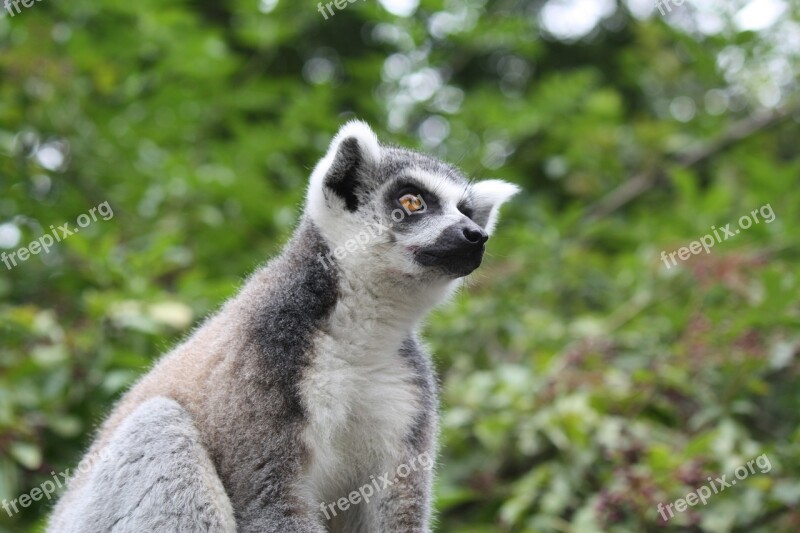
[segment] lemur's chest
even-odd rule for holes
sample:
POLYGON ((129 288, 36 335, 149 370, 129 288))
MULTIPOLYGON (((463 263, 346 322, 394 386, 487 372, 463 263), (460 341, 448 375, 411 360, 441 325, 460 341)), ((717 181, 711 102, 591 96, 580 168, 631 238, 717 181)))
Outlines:
POLYGON ((336 492, 343 484, 359 482, 362 477, 381 473, 385 466, 400 461, 404 443, 421 409, 421 393, 414 371, 399 353, 398 347, 388 341, 382 348, 380 342, 343 342, 344 339, 324 336, 315 345, 314 362, 306 374, 302 389, 308 419, 304 437, 310 452, 310 478, 312 489, 319 493, 336 492))

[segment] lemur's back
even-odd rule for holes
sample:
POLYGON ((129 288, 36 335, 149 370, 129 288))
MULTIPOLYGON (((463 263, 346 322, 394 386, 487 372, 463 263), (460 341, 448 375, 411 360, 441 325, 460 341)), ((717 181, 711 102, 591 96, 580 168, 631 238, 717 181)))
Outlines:
POLYGON ((425 312, 452 292, 458 279, 477 269, 500 206, 517 188, 495 180, 470 184, 452 167, 422 155, 382 146, 364 123, 351 123, 343 128, 312 175, 303 219, 282 254, 252 276, 240 292, 179 347, 162 359, 119 403, 103 426, 88 455, 92 467, 75 478, 53 514, 49 532, 274 532, 287 533, 428 531, 433 461, 437 428, 436 383, 429 359, 415 333, 425 312))

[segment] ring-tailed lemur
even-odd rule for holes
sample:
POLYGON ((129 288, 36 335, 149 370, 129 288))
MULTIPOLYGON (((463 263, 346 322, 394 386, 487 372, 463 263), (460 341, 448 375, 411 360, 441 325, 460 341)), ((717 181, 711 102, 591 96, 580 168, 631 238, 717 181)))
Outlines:
POLYGON ((478 267, 501 204, 518 191, 516 186, 497 180, 470 182, 455 168, 425 155, 380 144, 366 123, 352 121, 342 128, 311 175, 303 218, 282 253, 251 276, 239 294, 168 355, 125 395, 102 427, 89 455, 100 458, 74 479, 55 509, 47 530, 54 533, 145 532, 199 532, 319 533, 329 531, 382 533, 430 531, 431 470, 415 468, 408 476, 377 491, 370 501, 331 516, 324 512, 325 502, 337 502, 379 475, 426 454, 435 455, 437 428, 437 385, 429 358, 416 334, 424 314, 453 291, 460 279, 478 267))

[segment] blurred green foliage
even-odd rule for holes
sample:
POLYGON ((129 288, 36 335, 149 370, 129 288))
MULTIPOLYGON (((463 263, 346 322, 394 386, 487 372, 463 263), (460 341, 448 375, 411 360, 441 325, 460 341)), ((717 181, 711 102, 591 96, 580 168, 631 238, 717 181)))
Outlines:
MULTIPOLYGON (((352 116, 370 121, 383 139, 423 149, 459 164, 474 178, 503 177, 525 189, 505 211, 486 262, 470 287, 432 317, 427 328, 443 383, 442 450, 437 489, 438 532, 796 531, 800 529, 800 342, 798 92, 800 8, 796 2, 687 1, 663 18, 647 1, 421 0, 365 0, 324 19, 313 3, 278 0, 179 1, 45 0, 0 21, 0 250, 11 252, 107 200, 115 213, 9 271, 0 264, 0 499, 14 499, 76 462, 113 401, 164 352, 236 290, 242 278, 282 247, 297 219, 307 176, 337 128, 352 116), (655 509, 765 453, 772 466, 664 523, 655 509), (760 223, 669 270, 659 258, 769 203, 777 219, 760 223), (783 10, 759 28, 769 6, 783 10)), ((0 510, 0 531, 40 529, 51 503, 39 501, 12 518, 0 510)))

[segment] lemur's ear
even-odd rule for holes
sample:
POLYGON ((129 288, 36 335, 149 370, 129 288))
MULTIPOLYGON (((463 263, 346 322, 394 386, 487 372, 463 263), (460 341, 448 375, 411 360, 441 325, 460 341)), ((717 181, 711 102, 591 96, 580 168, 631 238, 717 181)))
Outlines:
POLYGON ((349 211, 357 211, 359 201, 357 193, 360 181, 379 163, 381 154, 379 144, 375 134, 366 123, 359 121, 351 121, 342 127, 334 138, 326 155, 318 164, 311 176, 308 195, 308 200, 314 210, 324 207, 318 202, 336 198, 349 211))
POLYGON ((471 186, 471 190, 475 208, 473 219, 477 224, 484 228, 487 234, 491 234, 498 220, 499 210, 500 206, 520 191, 519 186, 500 180, 487 180, 475 183, 471 186))

